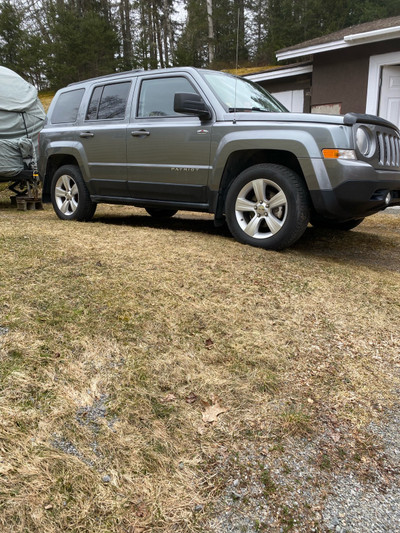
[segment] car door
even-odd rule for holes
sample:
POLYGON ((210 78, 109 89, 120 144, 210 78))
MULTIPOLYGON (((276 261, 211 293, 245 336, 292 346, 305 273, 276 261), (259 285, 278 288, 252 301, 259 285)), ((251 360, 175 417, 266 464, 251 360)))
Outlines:
POLYGON ((138 88, 137 103, 133 111, 134 117, 129 124, 127 136, 128 187, 132 197, 137 199, 175 203, 183 208, 207 203, 207 188, 209 169, 211 122, 203 123, 199 117, 180 114, 174 111, 174 94, 180 92, 200 94, 195 87, 194 82, 183 74, 143 77, 138 88))
POLYGON ((79 133, 80 141, 84 148, 87 160, 89 180, 88 186, 92 195, 113 198, 123 198, 128 196, 126 158, 126 132, 129 109, 129 97, 133 81, 127 81, 102 83, 93 87, 86 114, 79 133))

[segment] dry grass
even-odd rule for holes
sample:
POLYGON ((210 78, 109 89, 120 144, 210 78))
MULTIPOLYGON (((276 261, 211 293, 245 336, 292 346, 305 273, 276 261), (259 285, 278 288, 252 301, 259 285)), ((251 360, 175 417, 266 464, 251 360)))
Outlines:
POLYGON ((39 95, 40 100, 43 106, 45 111, 47 112, 51 102, 53 98, 55 93, 53 92, 41 92, 39 95))
POLYGON ((4 532, 80 532, 201 531, 194 508, 201 503, 205 516, 222 483, 213 469, 213 459, 222 449, 231 454, 247 443, 278 443, 294 435, 307 437, 331 427, 343 427, 359 441, 367 424, 393 402, 399 374, 400 217, 382 214, 371 218, 353 232, 338 235, 309 228, 301 242, 284 253, 266 252, 238 244, 223 231, 214 229, 210 216, 185 213, 161 225, 135 208, 101 206, 93 223, 65 223, 57 219, 48 205, 43 212, 22 212, 9 208, 5 192, 0 197, 0 333, 0 529, 4 532), (202 415, 214 412, 215 422, 205 422, 202 415))

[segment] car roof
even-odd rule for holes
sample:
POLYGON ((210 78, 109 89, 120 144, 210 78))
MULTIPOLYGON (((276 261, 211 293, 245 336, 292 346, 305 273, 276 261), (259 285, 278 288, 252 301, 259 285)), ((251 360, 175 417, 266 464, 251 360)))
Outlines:
POLYGON ((116 78, 122 79, 131 77, 132 75, 136 75, 140 73, 148 75, 148 74, 157 73, 157 74, 178 72, 187 71, 195 71, 200 70, 193 67, 175 67, 171 68, 159 69, 147 70, 139 69, 127 71, 112 73, 75 82, 68 84, 67 87, 77 86, 88 82, 104 80, 108 80, 116 78))

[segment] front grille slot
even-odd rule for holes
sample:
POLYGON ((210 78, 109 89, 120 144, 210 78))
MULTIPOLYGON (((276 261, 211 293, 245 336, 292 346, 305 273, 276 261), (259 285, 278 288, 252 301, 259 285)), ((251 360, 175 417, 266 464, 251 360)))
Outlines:
POLYGON ((379 131, 376 132, 377 140, 379 166, 399 168, 400 164, 400 138, 396 135, 390 133, 386 133, 379 131))

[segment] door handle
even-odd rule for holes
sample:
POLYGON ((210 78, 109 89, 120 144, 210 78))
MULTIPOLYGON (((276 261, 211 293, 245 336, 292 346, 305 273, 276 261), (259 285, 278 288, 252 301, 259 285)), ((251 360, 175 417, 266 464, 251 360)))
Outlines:
POLYGON ((90 132, 81 132, 80 135, 81 138, 89 138, 94 137, 94 133, 90 132))
POLYGON ((131 134, 134 137, 145 137, 150 135, 150 132, 145 130, 134 130, 136 131, 132 131, 131 134))

